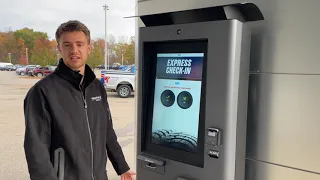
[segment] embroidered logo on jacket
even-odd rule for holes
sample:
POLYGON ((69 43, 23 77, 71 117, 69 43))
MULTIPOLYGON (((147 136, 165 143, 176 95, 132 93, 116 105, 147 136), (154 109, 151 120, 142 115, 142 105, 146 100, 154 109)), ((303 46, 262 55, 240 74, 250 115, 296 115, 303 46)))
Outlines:
POLYGON ((94 96, 96 97, 92 97, 91 100, 94 101, 101 101, 101 96, 94 96))

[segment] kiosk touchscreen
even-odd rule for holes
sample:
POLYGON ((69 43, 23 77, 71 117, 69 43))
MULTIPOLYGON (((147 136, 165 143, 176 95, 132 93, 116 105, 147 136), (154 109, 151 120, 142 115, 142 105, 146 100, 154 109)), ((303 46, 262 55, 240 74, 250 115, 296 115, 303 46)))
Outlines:
POLYGON ((224 11, 220 11, 210 20, 214 16, 209 16, 202 21, 196 22, 197 18, 206 17, 204 13, 211 13, 218 8, 208 10, 191 11, 187 19, 183 19, 183 12, 152 15, 141 18, 147 26, 139 28, 139 50, 137 75, 137 165, 137 180, 244 180, 245 174, 245 159, 247 106, 250 52, 250 32, 245 23, 235 19, 228 20, 224 18, 224 11), (180 19, 182 23, 177 23, 180 19))
POLYGON ((198 41, 176 41, 157 43, 149 43, 147 46, 153 50, 148 51, 151 59, 149 68, 150 72, 148 82, 149 86, 148 91, 150 96, 147 100, 148 107, 146 107, 146 116, 148 116, 145 122, 146 129, 144 138, 146 139, 144 146, 149 153, 155 155, 160 154, 164 157, 192 165, 202 167, 203 165, 203 146, 200 146, 204 143, 203 132, 198 130, 204 128, 204 108, 203 104, 205 101, 205 84, 204 69, 206 61, 207 47, 207 41, 203 40, 198 41))
POLYGON ((202 73, 204 53, 159 53, 157 56, 157 65, 155 85, 154 102, 152 124, 152 143, 171 148, 182 150, 193 153, 197 153, 198 135, 200 108, 202 77, 202 73))

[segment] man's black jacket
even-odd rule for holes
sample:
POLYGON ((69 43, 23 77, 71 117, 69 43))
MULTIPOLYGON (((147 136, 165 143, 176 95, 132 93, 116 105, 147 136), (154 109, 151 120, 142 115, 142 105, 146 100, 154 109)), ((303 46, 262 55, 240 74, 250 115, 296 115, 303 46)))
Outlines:
POLYGON ((113 128, 111 116, 107 99, 106 93, 101 83, 96 77, 91 69, 86 65, 83 81, 81 74, 70 69, 60 60, 59 64, 55 71, 35 84, 28 92, 24 101, 24 109, 26 124, 24 147, 30 176, 31 180, 56 180, 60 179, 69 180, 107 180, 106 167, 107 155, 119 175, 129 170, 122 151, 113 128))

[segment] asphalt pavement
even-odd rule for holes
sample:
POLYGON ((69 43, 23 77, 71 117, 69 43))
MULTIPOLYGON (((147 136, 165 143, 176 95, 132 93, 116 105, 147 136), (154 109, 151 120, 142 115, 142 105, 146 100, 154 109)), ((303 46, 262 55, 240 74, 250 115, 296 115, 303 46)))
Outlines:
MULTIPOLYGON (((30 180, 28 172, 23 148, 24 130, 23 101, 26 94, 30 87, 39 80, 39 78, 31 77, 22 77, 15 74, 15 72, 10 72, 0 71, 0 180, 30 180)), ((134 110, 135 108, 134 97, 124 98, 120 98, 113 92, 108 92, 108 97, 113 120, 114 128, 118 137, 118 140, 123 149, 125 156, 130 167, 135 171, 134 150, 135 145, 134 142, 134 110)), ((108 160, 107 169, 108 175, 110 180, 116 180, 120 179, 115 172, 110 162, 108 160)))

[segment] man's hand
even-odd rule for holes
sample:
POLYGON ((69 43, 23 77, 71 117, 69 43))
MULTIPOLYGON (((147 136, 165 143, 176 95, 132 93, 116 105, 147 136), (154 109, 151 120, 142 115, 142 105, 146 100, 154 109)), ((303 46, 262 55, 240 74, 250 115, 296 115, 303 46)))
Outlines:
POLYGON ((137 174, 132 171, 130 170, 125 173, 121 175, 120 174, 121 180, 135 180, 136 175, 137 174))

